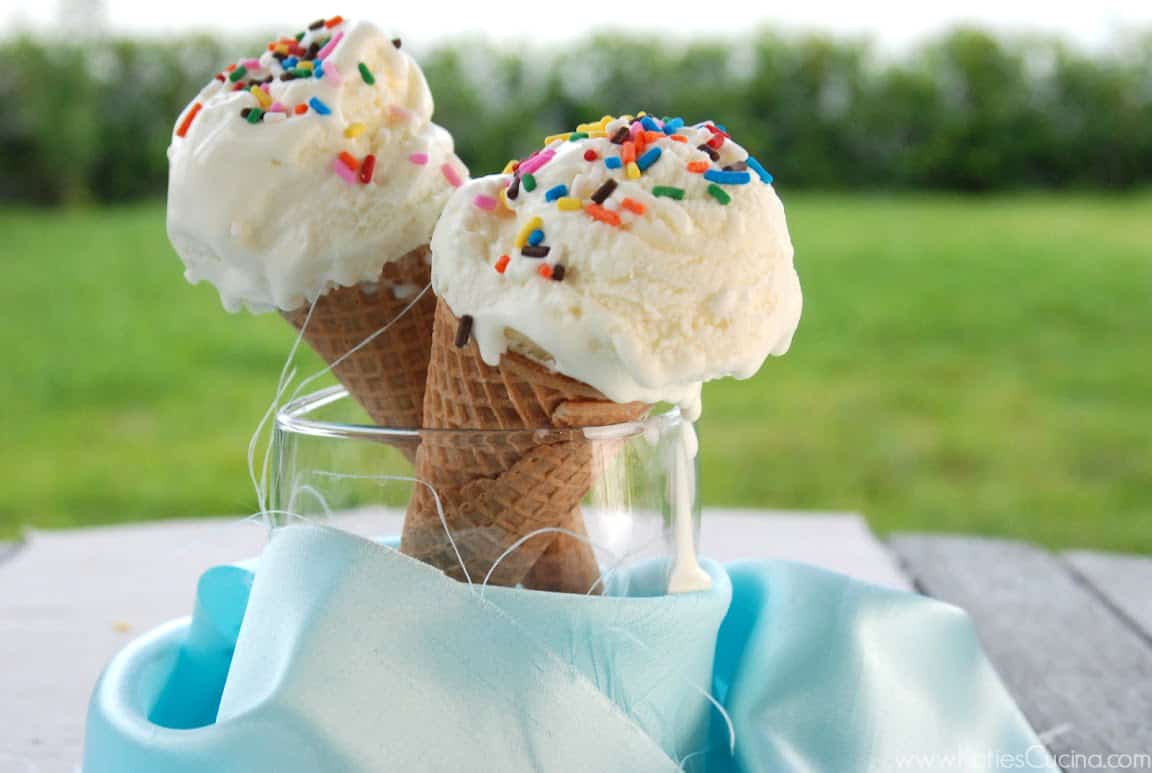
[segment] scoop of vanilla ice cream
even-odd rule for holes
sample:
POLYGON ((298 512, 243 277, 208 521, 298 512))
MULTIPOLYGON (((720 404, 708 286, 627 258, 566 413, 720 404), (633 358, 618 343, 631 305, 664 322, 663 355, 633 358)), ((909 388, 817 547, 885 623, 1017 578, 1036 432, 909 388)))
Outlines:
POLYGON ((255 312, 299 309, 332 287, 377 279, 383 264, 427 243, 445 201, 468 172, 454 153, 452 136, 430 121, 434 102, 419 66, 374 24, 336 20, 312 25, 300 38, 275 41, 258 59, 243 60, 208 84, 178 118, 168 153, 170 165, 167 219, 169 238, 184 262, 189 282, 211 281, 229 312, 245 307, 255 312))
POLYGON ((494 366, 509 348, 597 388, 613 401, 675 402, 693 419, 699 414, 701 383, 726 376, 746 378, 756 373, 768 355, 786 353, 801 315, 802 298, 783 208, 762 165, 712 123, 683 126, 681 121, 623 117, 581 126, 578 134, 558 137, 511 173, 482 177, 463 186, 450 198, 432 239, 433 288, 457 316, 471 315, 473 333, 485 361, 494 366))

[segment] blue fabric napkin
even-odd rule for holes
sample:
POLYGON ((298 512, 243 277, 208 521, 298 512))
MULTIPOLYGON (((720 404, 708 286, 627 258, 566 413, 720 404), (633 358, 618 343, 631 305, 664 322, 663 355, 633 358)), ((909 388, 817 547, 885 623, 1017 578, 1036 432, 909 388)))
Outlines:
POLYGON ((705 562, 714 584, 710 592, 658 596, 664 573, 659 565, 637 568, 629 578, 630 597, 586 597, 462 585, 384 545, 325 527, 301 524, 276 531, 254 573, 243 567, 219 567, 202 577, 195 616, 166 626, 131 644, 110 664, 93 694, 85 746, 85 773, 137 771, 535 771, 727 771, 992 770, 1009 755, 1030 761, 1032 770, 1056 770, 985 659, 963 612, 922 596, 885 590, 803 565, 764 561, 722 566, 705 562))

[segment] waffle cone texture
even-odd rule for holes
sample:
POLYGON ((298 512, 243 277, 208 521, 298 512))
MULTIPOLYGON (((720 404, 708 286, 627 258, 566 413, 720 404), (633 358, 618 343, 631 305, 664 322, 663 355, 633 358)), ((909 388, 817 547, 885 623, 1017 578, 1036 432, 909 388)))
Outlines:
POLYGON ((298 330, 304 328, 303 339, 331 366, 337 378, 377 424, 392 427, 420 427, 436 303, 435 295, 429 290, 405 312, 415 293, 423 290, 431 282, 427 245, 384 264, 378 282, 331 289, 315 302, 310 320, 308 306, 281 314, 298 330), (351 350, 387 325, 385 330, 353 353, 344 358, 351 350), (394 293, 396 287, 416 288, 412 295, 394 293))
POLYGON ((497 559, 521 539, 539 528, 558 528, 585 534, 579 504, 594 482, 597 468, 606 462, 606 449, 587 440, 580 428, 638 420, 650 409, 643 403, 614 403, 590 386, 554 372, 518 354, 506 353, 496 368, 484 363, 474 339, 456 347, 459 320, 441 298, 437 300, 423 411, 425 433, 416 456, 417 477, 427 485, 417 485, 408 509, 402 537, 402 551, 463 580, 462 558, 472 582, 480 583, 491 571, 490 584, 582 593, 592 588, 600 574, 594 553, 586 543, 562 533, 550 532, 528 538, 492 568, 497 559), (460 553, 459 559, 447 537, 441 513, 460 553))

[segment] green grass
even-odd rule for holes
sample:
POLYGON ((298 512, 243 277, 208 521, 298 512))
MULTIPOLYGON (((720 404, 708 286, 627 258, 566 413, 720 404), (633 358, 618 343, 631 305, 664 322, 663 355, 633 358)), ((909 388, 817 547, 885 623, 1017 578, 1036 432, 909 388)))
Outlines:
MULTIPOLYGON (((787 200, 806 299, 804 319, 789 356, 769 362, 756 379, 708 386, 702 427, 703 499, 713 505, 862 510, 878 530, 915 529, 1006 535, 1053 545, 1152 551, 1152 198, 1018 197, 984 199, 799 195, 787 200)), ((165 238, 162 207, 155 205, 71 213, 8 211, 0 213, 0 261, 7 273, 0 295, 6 318, 0 332, 6 363, 0 374, 3 438, 0 448, 0 532, 14 532, 22 525, 57 526, 189 515, 249 512, 254 506, 245 466, 247 438, 266 405, 292 335, 279 318, 225 314, 209 286, 187 287, 165 238)))

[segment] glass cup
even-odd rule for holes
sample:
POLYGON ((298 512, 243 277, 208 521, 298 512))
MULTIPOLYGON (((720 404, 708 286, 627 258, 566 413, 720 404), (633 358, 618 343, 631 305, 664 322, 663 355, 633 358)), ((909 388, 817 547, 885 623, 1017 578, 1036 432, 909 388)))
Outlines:
POLYGON ((398 533, 400 550, 460 580, 477 585, 519 586, 533 590, 606 595, 647 595, 707 588, 708 578, 695 559, 700 513, 696 498, 695 433, 675 408, 635 422, 579 429, 448 430, 375 427, 342 387, 332 387, 290 402, 275 415, 270 503, 272 523, 279 528, 307 519, 375 538, 398 533))

